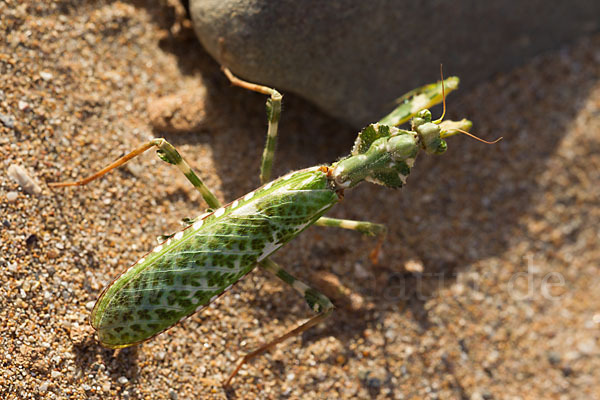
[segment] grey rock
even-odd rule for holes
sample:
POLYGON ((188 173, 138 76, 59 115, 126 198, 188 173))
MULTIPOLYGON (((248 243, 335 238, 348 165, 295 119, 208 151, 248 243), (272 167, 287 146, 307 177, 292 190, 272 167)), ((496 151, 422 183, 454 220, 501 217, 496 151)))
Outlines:
POLYGON ((439 65, 443 62, 445 73, 460 76, 465 87, 522 63, 529 57, 559 46, 600 29, 600 2, 591 0, 548 2, 544 0, 515 0, 493 1, 470 0, 454 1, 426 0, 276 0, 190 0, 190 11, 196 33, 205 48, 219 62, 243 78, 297 94, 315 103, 325 111, 358 127, 378 119, 393 108, 393 100, 410 89, 439 78, 439 65))

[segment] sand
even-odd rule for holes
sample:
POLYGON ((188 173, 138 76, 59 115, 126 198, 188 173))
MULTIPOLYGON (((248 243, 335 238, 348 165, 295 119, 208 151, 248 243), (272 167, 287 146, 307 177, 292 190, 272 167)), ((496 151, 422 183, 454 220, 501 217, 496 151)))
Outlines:
MULTIPOLYGON (((180 230, 180 218, 202 214, 206 205, 183 176, 150 153, 86 187, 51 190, 46 183, 83 177, 154 136, 164 136, 178 148, 223 202, 243 195, 258 185, 258 169, 265 135, 264 96, 231 87, 216 65, 200 48, 188 29, 173 35, 174 11, 162 2, 21 2, 10 0, 0 5, 0 24, 6 37, 0 44, 0 212, 0 397, 4 399, 228 399, 563 399, 600 398, 600 239, 600 36, 589 37, 479 85, 476 89, 448 97, 449 118, 472 118, 475 131, 484 138, 505 138, 491 147, 464 137, 451 137, 447 154, 437 157, 420 156, 405 188, 397 191, 366 184, 350 191, 330 216, 384 222, 390 228, 377 266, 368 259, 377 241, 350 231, 313 227, 273 257, 296 276, 329 294, 338 308, 329 320, 244 367, 228 392, 213 383, 223 381, 242 355, 312 315, 302 299, 291 289, 262 271, 254 271, 206 310, 143 345, 116 351, 100 347, 87 320, 101 288, 155 245, 157 236, 180 230), (155 98, 185 96, 195 99, 200 118, 190 118, 191 132, 168 133, 151 125, 147 103, 155 98), (9 166, 21 166, 41 192, 8 177, 9 166)), ((357 133, 296 97, 286 94, 275 174, 332 161, 348 152, 357 133)))

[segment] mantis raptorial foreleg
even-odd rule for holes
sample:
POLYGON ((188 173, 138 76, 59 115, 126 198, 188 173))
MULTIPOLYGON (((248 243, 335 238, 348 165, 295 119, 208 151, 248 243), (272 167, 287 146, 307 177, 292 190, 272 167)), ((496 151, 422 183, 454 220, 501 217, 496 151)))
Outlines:
POLYGON ((409 121, 413 117, 420 111, 431 107, 443 101, 444 96, 457 89, 459 81, 458 77, 450 77, 445 80, 429 84, 413 90, 405 94, 396 100, 397 106, 393 111, 377 123, 390 126, 398 126, 409 121))

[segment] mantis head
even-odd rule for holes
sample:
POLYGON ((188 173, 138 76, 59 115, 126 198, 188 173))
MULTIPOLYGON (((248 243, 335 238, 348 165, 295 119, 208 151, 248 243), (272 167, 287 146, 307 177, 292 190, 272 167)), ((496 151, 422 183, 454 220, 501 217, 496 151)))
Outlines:
POLYGON ((350 188, 364 180, 392 188, 399 188, 404 184, 417 155, 421 149, 430 154, 443 154, 447 148, 445 138, 461 133, 473 136, 466 131, 472 127, 471 121, 464 119, 459 121, 441 120, 432 121, 430 111, 425 109, 418 112, 412 121, 412 130, 404 130, 381 124, 372 124, 363 129, 358 135, 352 150, 351 155, 332 165, 332 175, 335 186, 341 189, 350 188))
MULTIPOLYGON (((473 125, 469 120, 463 119, 459 121, 443 120, 446 111, 444 78, 439 84, 428 85, 410 92, 401 98, 402 104, 395 110, 377 123, 369 125, 359 133, 352 150, 351 155, 331 165, 333 186, 340 190, 352 187, 365 180, 392 188, 398 188, 405 184, 418 152, 422 150, 429 154, 443 154, 447 148, 445 138, 461 133, 488 144, 496 143, 500 138, 493 142, 487 142, 467 132, 473 125), (424 103, 417 99, 423 96, 427 99, 426 107, 441 100, 443 104, 443 112, 440 118, 433 122, 431 113, 427 107, 413 113, 415 105, 424 103), (411 116, 414 115, 411 121, 411 130, 403 130, 395 127, 411 116)), ((449 78, 450 89, 456 89, 459 78, 449 78)))

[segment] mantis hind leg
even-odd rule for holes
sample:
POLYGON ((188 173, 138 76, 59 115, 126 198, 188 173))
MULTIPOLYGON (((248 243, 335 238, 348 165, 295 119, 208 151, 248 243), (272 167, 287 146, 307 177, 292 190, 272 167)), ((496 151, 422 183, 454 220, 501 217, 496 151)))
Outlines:
POLYGON ((243 365, 249 362, 256 357, 272 348, 283 341, 291 337, 299 335, 327 318, 334 311, 334 306, 327 297, 294 277, 277 264, 269 259, 266 259, 259 263, 260 267, 270 272, 291 286, 303 296, 311 309, 316 315, 297 327, 261 346, 257 349, 245 355, 224 383, 227 387, 243 365))
POLYGON ((122 157, 96 173, 86 178, 76 181, 52 183, 47 184, 52 187, 81 186, 101 177, 112 170, 124 164, 128 161, 140 155, 151 148, 156 147, 158 156, 164 161, 177 167, 200 193, 211 208, 218 208, 222 205, 217 198, 195 173, 174 147, 163 138, 156 138, 151 140, 122 157))

